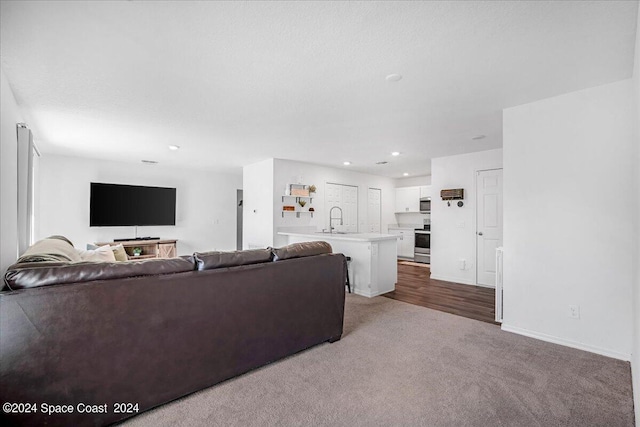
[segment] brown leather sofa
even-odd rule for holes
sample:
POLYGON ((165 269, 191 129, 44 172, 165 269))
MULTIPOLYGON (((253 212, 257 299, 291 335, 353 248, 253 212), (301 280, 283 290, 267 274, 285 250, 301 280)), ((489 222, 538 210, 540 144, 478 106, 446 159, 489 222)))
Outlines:
POLYGON ((115 263, 23 263, 12 266, 5 275, 5 290, 0 293, 0 383, 3 407, 2 425, 100 426, 119 421, 321 343, 339 340, 343 329, 344 308, 345 258, 340 254, 332 254, 330 246, 322 241, 274 249, 230 253, 210 252, 179 259, 115 263))

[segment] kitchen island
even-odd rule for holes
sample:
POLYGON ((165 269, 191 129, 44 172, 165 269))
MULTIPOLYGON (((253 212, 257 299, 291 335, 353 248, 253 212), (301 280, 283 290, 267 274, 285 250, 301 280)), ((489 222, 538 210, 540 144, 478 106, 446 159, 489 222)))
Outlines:
POLYGON ((294 243, 316 241, 326 241, 331 245, 334 253, 341 253, 352 258, 349 267, 349 275, 353 293, 368 297, 374 297, 395 290, 395 285, 397 281, 397 236, 393 235, 373 233, 325 233, 321 232, 313 233, 287 232, 283 231, 278 235, 287 236, 289 244, 294 243))

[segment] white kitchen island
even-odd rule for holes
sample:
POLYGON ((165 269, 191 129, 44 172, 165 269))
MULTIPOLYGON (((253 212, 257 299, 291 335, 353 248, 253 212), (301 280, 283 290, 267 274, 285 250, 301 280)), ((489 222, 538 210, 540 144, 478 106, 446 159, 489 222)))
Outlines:
POLYGON ((332 247, 334 253, 342 253, 351 258, 349 273, 352 291, 357 294, 368 297, 374 297, 395 290, 395 285, 397 281, 397 236, 393 235, 373 233, 352 233, 344 234, 287 232, 283 231, 278 235, 287 236, 289 244, 294 243, 316 241, 327 241, 332 247))

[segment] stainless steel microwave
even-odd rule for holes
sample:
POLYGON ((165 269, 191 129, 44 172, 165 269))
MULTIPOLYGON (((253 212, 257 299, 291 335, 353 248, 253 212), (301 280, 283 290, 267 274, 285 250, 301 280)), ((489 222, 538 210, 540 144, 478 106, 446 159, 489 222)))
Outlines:
POLYGON ((429 198, 421 198, 420 201, 420 212, 423 213, 430 213, 431 209, 431 199, 429 198))

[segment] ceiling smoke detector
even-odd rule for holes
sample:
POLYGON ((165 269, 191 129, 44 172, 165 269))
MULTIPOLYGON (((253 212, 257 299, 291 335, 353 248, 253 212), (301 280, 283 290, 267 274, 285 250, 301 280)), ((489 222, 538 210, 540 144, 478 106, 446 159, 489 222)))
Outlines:
POLYGON ((389 82, 396 82, 402 79, 402 75, 393 73, 395 74, 390 74, 386 76, 386 80, 389 82))
POLYGON ((375 163, 378 165, 384 165, 388 163, 387 161, 380 161, 375 163))
POLYGON ((181 146, 175 145, 169 145, 168 148, 173 151, 175 151, 181 148, 179 147, 181 146))

